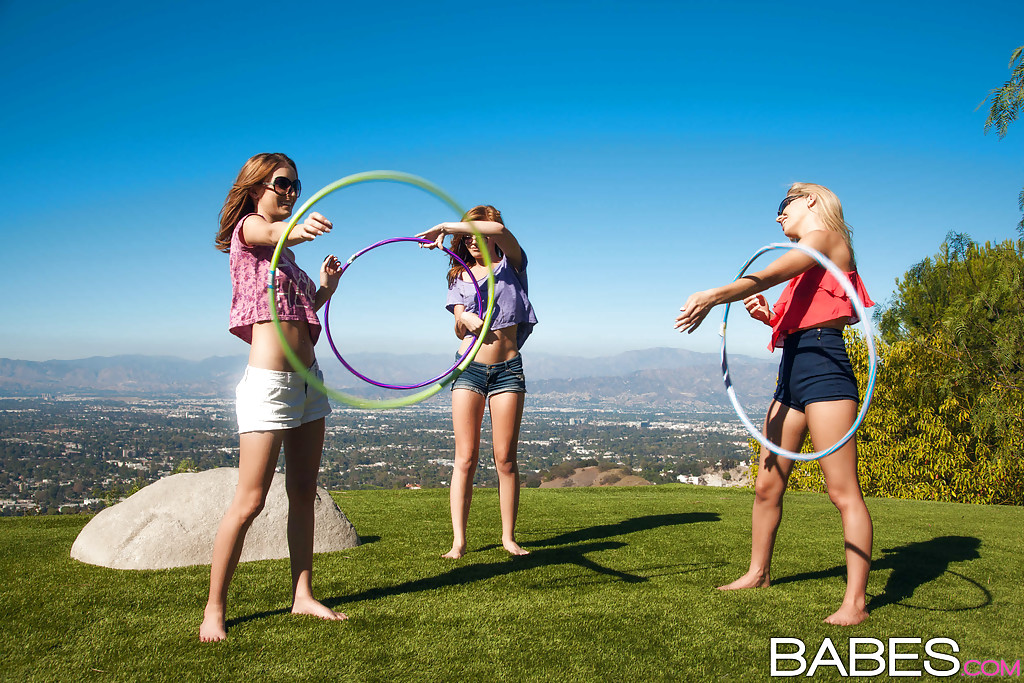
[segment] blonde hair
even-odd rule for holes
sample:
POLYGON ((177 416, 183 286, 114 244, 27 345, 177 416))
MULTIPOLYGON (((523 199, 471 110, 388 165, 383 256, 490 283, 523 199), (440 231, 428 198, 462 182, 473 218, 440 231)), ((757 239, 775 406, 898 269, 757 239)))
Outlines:
MULTIPOLYGON (((462 222, 477 221, 487 221, 499 223, 504 225, 500 211, 490 205, 479 205, 468 210, 462 218, 462 222)), ((457 255, 466 263, 471 266, 475 265, 476 261, 471 255, 466 245, 465 239, 474 239, 474 235, 452 235, 451 251, 457 255)), ((451 287, 465 269, 454 258, 450 258, 450 269, 447 275, 448 286, 451 287)), ((501 250, 495 247, 499 260, 501 257, 501 250)))
POLYGON ((282 153, 261 153, 252 157, 245 162, 226 198, 219 216, 219 227, 215 242, 216 248, 225 253, 229 252, 233 230, 238 222, 243 217, 255 211, 255 203, 250 194, 250 190, 268 180, 275 169, 283 165, 288 165, 297 173, 296 165, 289 157, 282 153))
POLYGON ((829 189, 821 185, 810 183, 797 182, 792 184, 787 192, 787 196, 814 196, 816 200, 815 206, 810 209, 815 214, 826 229, 839 233, 843 238, 850 252, 851 262, 855 264, 854 253, 852 242, 852 228, 845 220, 841 203, 837 196, 829 189))

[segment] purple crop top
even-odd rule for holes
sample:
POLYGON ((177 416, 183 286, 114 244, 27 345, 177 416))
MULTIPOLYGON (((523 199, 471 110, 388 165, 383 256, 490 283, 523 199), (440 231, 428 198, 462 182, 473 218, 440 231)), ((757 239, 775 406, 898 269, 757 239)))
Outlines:
MULTIPOLYGON (((521 267, 518 272, 510 266, 505 256, 494 266, 495 290, 495 309, 490 329, 495 330, 517 325, 517 347, 521 350, 537 321, 533 308, 528 298, 527 257, 523 250, 521 267)), ((466 311, 482 316, 486 311, 486 300, 484 312, 477 310, 476 292, 472 284, 461 277, 450 286, 448 291, 446 307, 450 312, 454 312, 454 307, 459 304, 464 305, 466 311)), ((485 297, 487 279, 485 275, 478 283, 485 297)))
MULTIPOLYGON (((242 225, 247 217, 256 214, 248 214, 239 221, 234 230, 230 246, 230 270, 233 290, 229 321, 229 331, 251 345, 253 324, 272 320, 266 289, 271 262, 276 246, 248 245, 242 235, 242 225)), ((308 326, 312 343, 316 344, 321 328, 314 306, 317 287, 310 277, 296 264, 291 250, 286 248, 282 252, 275 275, 276 301, 279 319, 292 321, 305 320, 308 326)))

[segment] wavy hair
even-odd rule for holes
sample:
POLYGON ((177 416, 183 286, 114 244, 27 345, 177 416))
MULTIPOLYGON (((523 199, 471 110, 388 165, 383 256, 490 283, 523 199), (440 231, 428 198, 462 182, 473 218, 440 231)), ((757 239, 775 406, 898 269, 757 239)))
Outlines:
POLYGON ((250 194, 250 190, 268 180, 275 169, 282 165, 290 165, 297 175, 297 168, 293 160, 282 153, 260 153, 247 160, 240 171, 232 187, 229 191, 219 215, 219 227, 215 242, 216 248, 225 253, 229 252, 233 230, 242 217, 254 212, 256 207, 253 199, 250 194))
MULTIPOLYGON (((491 205, 479 205, 468 210, 462 218, 462 222, 479 221, 489 221, 504 224, 500 211, 491 205)), ((471 255, 466 245, 466 239, 476 239, 473 234, 467 235, 452 235, 450 250, 470 266, 476 265, 476 261, 471 255)), ((447 275, 449 289, 465 270, 455 259, 450 257, 450 268, 447 275)), ((502 256, 500 248, 495 247, 499 260, 502 256)))
POLYGON ((846 222, 840 200, 831 190, 818 184, 797 182, 792 184, 787 192, 787 196, 795 195, 800 196, 814 196, 817 204, 811 210, 819 219, 826 229, 839 233, 843 238, 850 252, 851 261, 856 268, 852 241, 852 227, 846 222))

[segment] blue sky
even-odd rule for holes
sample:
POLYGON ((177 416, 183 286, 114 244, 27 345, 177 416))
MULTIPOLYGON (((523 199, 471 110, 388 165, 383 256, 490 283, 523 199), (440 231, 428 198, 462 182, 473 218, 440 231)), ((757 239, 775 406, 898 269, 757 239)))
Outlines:
MULTIPOLYGON (((262 3, 96 3, 46 1, 36 4, 0 2, 3 166, 10 179, 2 225, 9 288, 1 303, 0 357, 31 360, 137 353, 195 358, 247 352, 227 331, 228 258, 212 247, 218 210, 242 162, 257 151, 284 151, 296 160, 307 198, 327 183, 360 170, 395 169, 425 176, 464 204, 494 203, 529 254, 531 294, 540 322, 525 351, 591 356, 657 346, 716 351, 718 313, 694 336, 673 332, 672 319, 689 292, 727 282, 758 246, 781 239, 774 210, 791 181, 821 182, 839 194, 852 226, 862 276, 875 301, 886 302, 906 268, 936 251, 948 230, 966 232, 979 241, 1015 237, 1017 192, 1024 183, 1024 123, 1011 128, 1004 141, 983 133, 985 94, 1007 78, 1010 52, 1024 41, 1024 3, 1014 2, 821 3, 812 8, 776 2, 262 3)), ((374 251, 349 270, 331 316, 331 329, 345 351, 454 351, 450 316, 443 310, 445 264, 434 254, 399 245, 374 251)), ((344 257, 381 238, 413 234, 453 215, 438 201, 399 184, 343 189, 317 206, 338 225, 330 236, 296 248, 300 263, 314 270, 327 252, 344 257)), ((764 356, 768 329, 743 322, 738 309, 730 324, 730 350, 764 356)))

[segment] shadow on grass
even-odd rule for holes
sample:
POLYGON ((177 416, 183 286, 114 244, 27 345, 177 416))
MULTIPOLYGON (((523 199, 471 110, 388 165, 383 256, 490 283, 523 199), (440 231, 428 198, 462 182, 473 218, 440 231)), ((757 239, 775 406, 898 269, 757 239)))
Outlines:
MULTIPOLYGON (((507 560, 493 563, 478 563, 458 567, 439 575, 405 582, 392 586, 369 589, 349 596, 326 599, 321 602, 333 608, 346 604, 450 587, 531 570, 541 567, 565 564, 571 564, 629 583, 642 583, 648 581, 648 577, 635 575, 600 565, 585 556, 589 553, 616 549, 626 546, 623 542, 607 541, 582 545, 538 549, 525 556, 510 556, 507 560)), ((697 571, 706 566, 690 565, 682 573, 697 571)))
MULTIPOLYGON (((868 611, 893 604, 931 611, 959 611, 982 608, 992 603, 991 592, 979 583, 950 569, 949 564, 978 559, 981 540, 975 537, 955 536, 941 536, 926 541, 910 543, 899 547, 881 550, 885 555, 872 563, 872 570, 888 569, 892 571, 882 592, 869 600, 867 607, 868 611), (950 573, 977 587, 984 597, 980 604, 964 607, 906 605, 905 601, 912 597, 916 589, 938 579, 945 573, 950 573)), ((846 578, 846 566, 838 566, 827 570, 802 573, 772 581, 773 585, 799 581, 833 577, 846 578)))
MULTIPOLYGON (((601 565, 585 557, 588 553, 621 548, 625 543, 609 541, 575 546, 540 549, 524 556, 511 556, 505 561, 464 565, 456 567, 439 575, 408 581, 392 586, 368 589, 352 595, 324 599, 320 601, 332 609, 344 604, 378 599, 459 585, 530 570, 540 567, 564 564, 572 564, 631 583, 645 582, 647 578, 615 570, 601 565)), ((248 621, 290 613, 290 609, 281 609, 261 612, 228 620, 228 628, 248 621)))
MULTIPOLYGON (((585 556, 590 553, 623 548, 627 543, 601 539, 667 526, 703 522, 715 522, 720 520, 719 513, 690 512, 637 517, 610 524, 598 525, 557 535, 548 539, 522 544, 536 549, 524 556, 509 556, 507 560, 496 562, 483 562, 457 566, 439 575, 408 581, 392 586, 368 589, 353 595, 323 599, 322 603, 334 609, 341 605, 461 585, 547 566, 570 564, 628 583, 643 583, 649 578, 602 566, 585 556)), ((248 621, 289 613, 290 608, 261 612, 228 620, 228 628, 248 621)), ((704 567, 693 565, 686 572, 695 571, 704 567)), ((492 549, 498 546, 489 546, 480 550, 492 549)))
POLYGON ((538 547, 562 545, 587 542, 667 526, 704 522, 715 522, 720 521, 719 513, 703 512, 688 512, 686 513, 658 514, 632 518, 611 524, 598 525, 560 534, 544 540, 525 542, 521 545, 527 547, 538 547))

